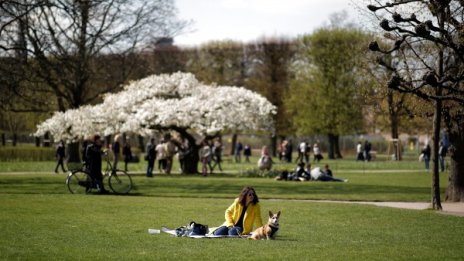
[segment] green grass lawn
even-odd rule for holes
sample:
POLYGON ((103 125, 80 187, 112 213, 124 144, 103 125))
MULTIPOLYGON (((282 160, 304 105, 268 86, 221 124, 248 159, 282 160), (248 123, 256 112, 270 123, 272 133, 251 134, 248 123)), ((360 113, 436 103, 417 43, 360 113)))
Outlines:
MULTIPOLYGON (((0 162, 2 172, 18 172, 0 174, 0 260, 7 260, 355 260, 463 260, 464 232, 464 218, 439 214, 429 210, 409 210, 350 204, 314 202, 304 199, 321 199, 363 201, 417 201, 426 202, 430 200, 430 174, 422 171, 423 166, 418 162, 407 162, 390 165, 396 162, 382 161, 366 163, 345 160, 341 161, 325 161, 332 165, 336 176, 350 179, 348 183, 300 182, 275 181, 271 178, 244 177, 240 172, 255 167, 254 163, 246 164, 224 163, 225 173, 203 177, 196 175, 157 175, 151 179, 138 175, 132 176, 136 187, 128 196, 104 195, 71 195, 65 187, 65 175, 33 174, 35 164, 31 162, 13 163, 0 162), (220 225, 224 220, 224 211, 245 185, 254 186, 260 198, 264 217, 268 209, 275 211, 282 210, 281 229, 276 241, 252 241, 244 239, 200 239, 178 238, 164 233, 152 235, 147 232, 148 228, 178 227, 193 220, 211 227, 220 225)), ((55 166, 53 162, 37 163, 37 172, 47 171, 55 166)), ((143 171, 145 162, 131 165, 132 172, 143 171)), ((446 172, 440 176, 442 193, 446 187, 446 172)), ((277 164, 277 168, 291 168, 294 164, 277 164)))

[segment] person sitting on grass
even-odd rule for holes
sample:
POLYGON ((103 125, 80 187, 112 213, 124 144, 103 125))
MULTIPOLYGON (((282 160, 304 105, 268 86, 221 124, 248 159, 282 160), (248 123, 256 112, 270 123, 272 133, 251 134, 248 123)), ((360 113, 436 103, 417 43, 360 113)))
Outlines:
MULTIPOLYGON (((309 172, 306 171, 304 162, 299 162, 296 167, 294 172, 289 175, 288 180, 299 181, 306 181, 310 180, 311 176, 310 176, 309 172)), ((311 165, 309 163, 307 168, 308 168, 309 170, 311 165)))
POLYGON ((261 152, 261 156, 259 160, 258 161, 258 168, 261 170, 268 170, 268 171, 272 169, 273 161, 269 153, 267 146, 263 146, 261 152))
POLYGON ((317 181, 331 181, 342 182, 346 182, 349 180, 345 179, 336 178, 332 176, 332 172, 330 169, 328 164, 326 164, 323 171, 318 167, 315 168, 311 170, 310 175, 311 175, 311 179, 317 181))
POLYGON ((254 223, 258 227, 263 226, 261 214, 261 210, 258 197, 253 187, 244 187, 237 198, 234 201, 227 209, 225 212, 225 221, 222 226, 221 226, 212 232, 215 235, 225 236, 230 235, 247 235, 252 232, 254 223))

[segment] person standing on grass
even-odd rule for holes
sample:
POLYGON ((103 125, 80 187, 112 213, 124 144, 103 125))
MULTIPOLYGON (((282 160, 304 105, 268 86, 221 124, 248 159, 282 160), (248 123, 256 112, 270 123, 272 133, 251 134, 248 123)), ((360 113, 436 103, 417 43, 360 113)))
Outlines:
POLYGON ((89 144, 86 149, 86 159, 88 159, 89 165, 89 169, 90 175, 95 182, 99 193, 105 194, 110 192, 104 188, 103 181, 103 176, 101 171, 102 167, 102 151, 101 149, 102 145, 101 136, 95 134, 92 139, 92 143, 89 144))
POLYGON ((132 155, 131 148, 130 144, 128 140, 125 141, 122 152, 125 164, 125 170, 127 173, 128 169, 128 164, 132 159, 132 155))
POLYGON ((357 156, 356 161, 364 161, 364 152, 363 147, 361 142, 358 142, 357 147, 356 145, 357 156))
POLYGON ((313 147, 314 161, 317 162, 318 162, 323 159, 323 157, 320 149, 317 143, 315 143, 313 147))
POLYGON ((158 168, 160 172, 160 173, 164 173, 166 171, 167 163, 167 158, 166 160, 167 154, 167 150, 166 146, 165 141, 166 140, 162 139, 159 144, 157 144, 155 148, 156 152, 156 158, 158 161, 158 168))
POLYGON ((119 160, 121 148, 120 150, 120 135, 116 134, 118 135, 115 135, 113 143, 111 144, 111 148, 113 155, 113 166, 112 173, 114 174, 116 172, 117 166, 119 160))
POLYGON ((247 143, 244 148, 244 152, 245 162, 249 163, 250 162, 250 158, 252 151, 251 152, 251 148, 247 143))
POLYGON ((445 171, 445 159, 447 150, 442 141, 440 141, 439 144, 439 152, 438 150, 439 161, 440 171, 443 172, 445 171))
POLYGON ((202 147, 200 150, 200 158, 202 165, 202 174, 203 176, 207 176, 208 172, 208 166, 210 170, 212 169, 210 165, 212 154, 211 148, 209 145, 208 141, 204 140, 202 143, 202 147))
POLYGON ((218 166, 220 171, 222 172, 223 171, 221 165, 222 159, 222 155, 223 147, 219 137, 215 139, 213 146, 213 150, 214 164, 211 171, 213 171, 216 166, 218 166))
POLYGON ((65 146, 63 141, 60 141, 57 146, 56 149, 56 154, 57 164, 55 169, 55 173, 58 173, 58 169, 60 165, 62 170, 65 174, 66 171, 64 167, 65 151, 65 146))
POLYGON ((243 148, 243 146, 241 142, 239 141, 238 140, 235 146, 235 150, 234 155, 235 161, 236 163, 240 163, 241 161, 241 155, 243 148))
POLYGON ((147 144, 146 149, 146 155, 145 157, 148 162, 147 168, 146 177, 153 177, 153 174, 152 174, 156 157, 155 142, 154 138, 151 138, 149 143, 147 144))
POLYGON ((228 235, 247 235, 253 231, 253 226, 256 225, 256 228, 263 226, 261 214, 261 209, 258 197, 253 187, 244 187, 237 198, 234 201, 225 211, 225 221, 222 225, 212 232, 215 235, 219 235, 223 236, 228 235))
POLYGON ((431 148, 429 144, 427 142, 426 144, 422 150, 423 160, 425 164, 425 167, 426 171, 429 171, 429 165, 431 154, 431 148))

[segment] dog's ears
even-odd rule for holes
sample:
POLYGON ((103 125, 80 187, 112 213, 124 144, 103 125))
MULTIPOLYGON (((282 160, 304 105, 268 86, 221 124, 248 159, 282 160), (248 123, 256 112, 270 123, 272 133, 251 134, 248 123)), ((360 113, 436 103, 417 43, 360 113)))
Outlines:
MULTIPOLYGON (((274 214, 273 214, 271 210, 269 210, 269 217, 273 217, 274 214)), ((281 213, 281 211, 278 211, 277 216, 277 218, 279 218, 281 213)))

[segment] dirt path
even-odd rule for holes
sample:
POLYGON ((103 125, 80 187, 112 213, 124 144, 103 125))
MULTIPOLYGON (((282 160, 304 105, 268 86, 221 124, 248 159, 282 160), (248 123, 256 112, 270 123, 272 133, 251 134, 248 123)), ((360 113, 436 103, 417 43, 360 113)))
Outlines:
MULTIPOLYGON (((345 204, 356 204, 373 205, 383 207, 389 207, 406 209, 423 210, 430 209, 432 204, 424 202, 374 202, 352 201, 340 201, 318 200, 311 200, 314 202, 342 203, 345 204)), ((457 216, 464 217, 464 203, 452 203, 442 202, 442 206, 443 210, 441 211, 437 211, 437 213, 457 216)))

